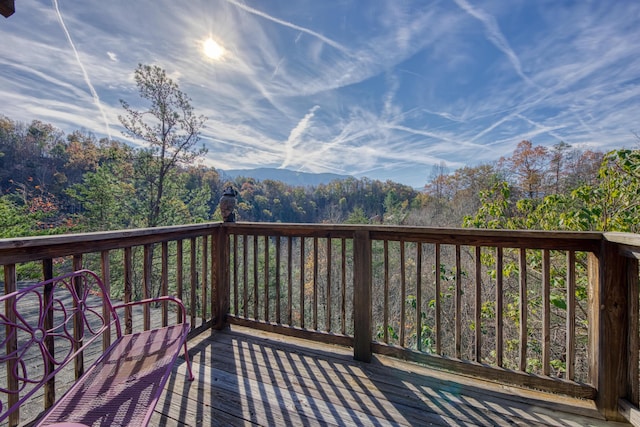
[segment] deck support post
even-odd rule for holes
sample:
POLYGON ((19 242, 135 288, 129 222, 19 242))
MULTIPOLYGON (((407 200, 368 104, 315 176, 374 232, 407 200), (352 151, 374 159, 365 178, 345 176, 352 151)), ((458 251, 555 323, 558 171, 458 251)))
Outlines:
POLYGON ((637 267, 637 261, 620 255, 618 245, 603 240, 599 258, 590 253, 589 264, 590 286, 590 312, 589 316, 591 349, 590 362, 590 373, 592 384, 597 388, 596 403, 599 411, 609 420, 624 421, 618 409, 618 400, 628 396, 628 371, 630 359, 629 336, 631 319, 637 319, 637 314, 631 314, 628 310, 630 298, 637 298, 637 274, 635 295, 627 274, 631 267, 628 263, 634 263, 637 267))
POLYGON ((353 249, 354 263, 354 359, 370 363, 372 355, 371 345, 372 337, 372 289, 371 242, 368 230, 359 230, 355 232, 353 249))
POLYGON ((211 258, 215 261, 215 265, 212 265, 212 290, 211 294, 215 301, 212 305, 212 311, 213 329, 220 330, 228 326, 227 315, 230 310, 230 266, 229 235, 227 228, 227 224, 217 228, 212 236, 215 246, 215 256, 211 258))

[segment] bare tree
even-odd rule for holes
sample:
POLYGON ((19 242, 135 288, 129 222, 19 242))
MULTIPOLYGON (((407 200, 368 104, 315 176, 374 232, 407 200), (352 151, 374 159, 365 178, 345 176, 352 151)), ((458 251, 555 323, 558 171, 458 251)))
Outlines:
POLYGON ((133 75, 141 97, 149 102, 148 109, 141 111, 134 109, 124 99, 120 101, 127 114, 118 118, 126 130, 125 134, 144 141, 148 144, 147 155, 147 163, 142 178, 146 185, 146 226, 154 227, 159 225, 167 181, 171 173, 180 165, 190 164, 197 158, 206 154, 205 146, 197 147, 200 138, 199 134, 206 120, 205 116, 197 116, 190 103, 190 99, 166 73, 161 67, 139 64, 133 75))

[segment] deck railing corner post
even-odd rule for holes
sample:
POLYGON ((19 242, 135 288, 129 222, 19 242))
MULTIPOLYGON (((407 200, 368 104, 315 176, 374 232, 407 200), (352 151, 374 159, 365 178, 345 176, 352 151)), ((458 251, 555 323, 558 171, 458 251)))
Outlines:
MULTIPOLYGON (((589 266, 590 280, 590 314, 589 323, 591 328, 590 337, 590 378, 597 391, 595 402, 598 409, 607 420, 621 421, 625 420, 618 408, 618 399, 629 397, 629 375, 631 352, 639 350, 629 348, 631 342, 628 338, 631 320, 637 319, 637 314, 629 311, 631 298, 638 298, 637 286, 633 287, 629 275, 630 263, 638 262, 622 256, 617 244, 604 240, 597 261, 594 255, 591 256, 589 266)), ((635 371, 637 374, 637 362, 635 371)))

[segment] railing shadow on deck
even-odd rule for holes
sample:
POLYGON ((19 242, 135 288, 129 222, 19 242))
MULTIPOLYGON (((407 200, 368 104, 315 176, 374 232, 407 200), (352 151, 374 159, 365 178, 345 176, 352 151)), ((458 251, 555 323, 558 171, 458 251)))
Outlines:
POLYGON ((399 362, 384 356, 375 356, 371 363, 355 361, 346 349, 322 346, 302 340, 276 340, 269 334, 256 335, 244 328, 233 327, 233 331, 214 334, 195 343, 190 353, 195 363, 197 381, 189 384, 182 380, 182 367, 177 371, 168 387, 167 397, 157 408, 164 417, 176 417, 188 424, 203 425, 238 425, 244 423, 260 425, 457 425, 462 424, 503 426, 512 425, 604 425, 595 408, 575 408, 575 399, 570 403, 568 398, 553 399, 550 394, 529 391, 524 397, 512 393, 514 389, 497 387, 488 383, 430 370, 416 365, 399 362))
MULTIPOLYGON (((606 419, 636 419, 640 389, 638 383, 638 265, 640 236, 621 233, 589 233, 451 229, 415 227, 252 223, 210 223, 174 227, 0 240, 0 267, 6 293, 11 291, 26 270, 32 280, 44 280, 55 274, 81 268, 93 268, 125 302, 154 295, 177 295, 185 301, 192 327, 201 330, 211 326, 220 330, 230 323, 353 348, 354 359, 367 362, 380 353, 499 382, 540 389, 594 400, 606 419), (41 263, 41 273, 33 275, 33 263, 41 263)), ((161 306, 163 325, 176 317, 161 306)), ((149 311, 142 315, 144 328, 149 328, 149 311)), ((131 325, 131 313, 127 313, 127 325, 131 325)))

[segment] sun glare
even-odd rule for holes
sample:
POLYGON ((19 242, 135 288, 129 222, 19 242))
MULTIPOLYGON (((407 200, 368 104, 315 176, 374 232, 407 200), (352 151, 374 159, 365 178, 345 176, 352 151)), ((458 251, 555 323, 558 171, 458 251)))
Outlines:
POLYGON ((206 56, 212 59, 217 60, 221 59, 225 53, 225 49, 217 42, 211 38, 209 38, 203 42, 203 51, 206 56))

